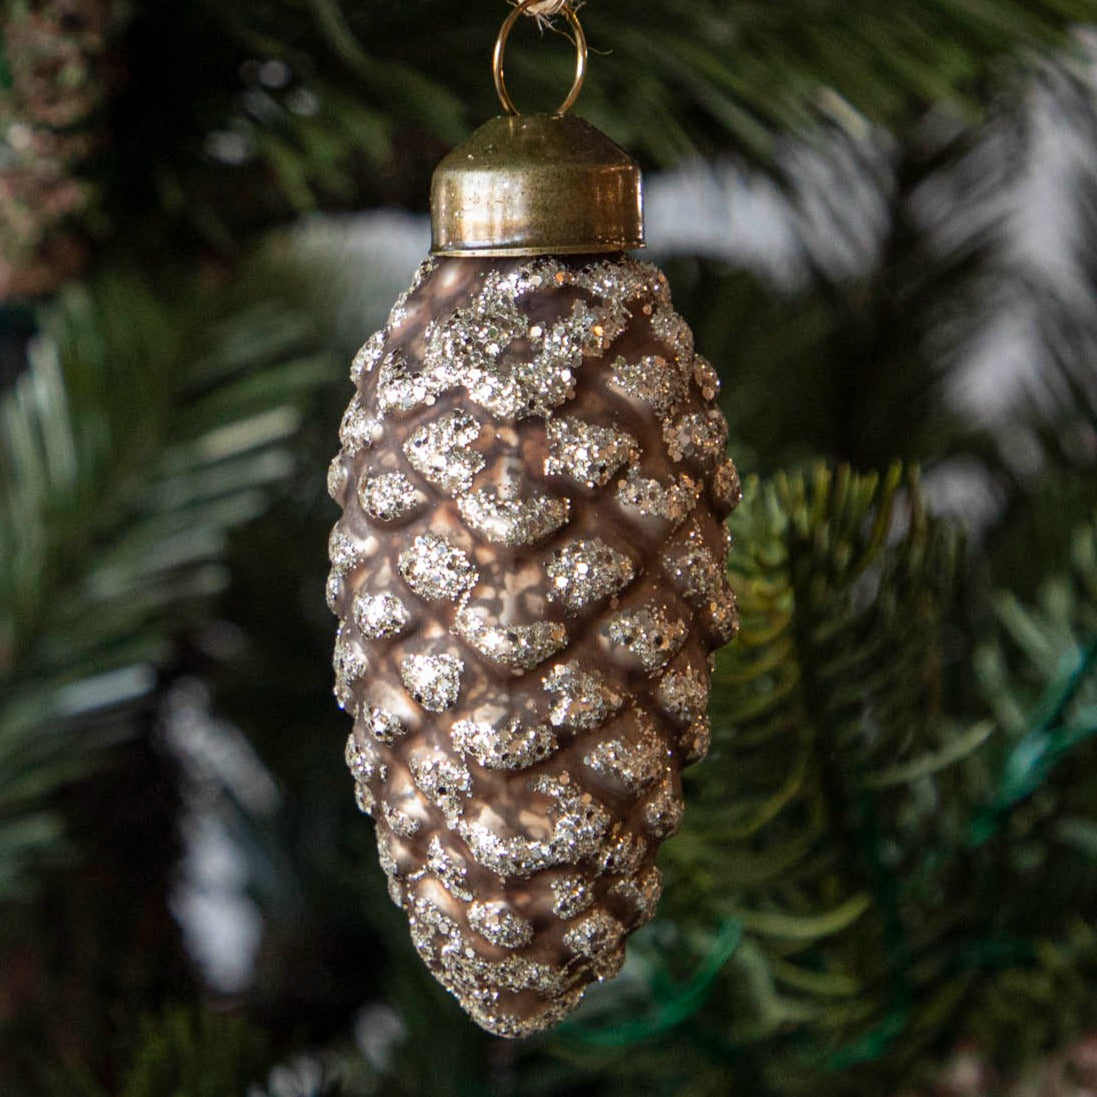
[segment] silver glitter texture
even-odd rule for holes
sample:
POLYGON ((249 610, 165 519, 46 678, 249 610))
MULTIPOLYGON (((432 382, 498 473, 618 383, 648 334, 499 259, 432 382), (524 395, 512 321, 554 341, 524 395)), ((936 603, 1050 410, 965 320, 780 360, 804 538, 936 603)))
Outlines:
POLYGON ((658 685, 656 695, 659 704, 664 711, 680 722, 687 723, 701 718, 707 710, 709 687, 706 675, 694 668, 689 667, 679 670, 671 670, 664 674, 658 685))
POLYGON ((674 461, 692 460, 708 464, 725 455, 728 432, 726 420, 717 410, 705 412, 695 412, 686 414, 664 425, 663 437, 669 454, 674 461))
POLYGON ((608 895, 622 899, 633 908, 633 915, 629 923, 629 928, 634 929, 649 922, 655 915, 662 892, 662 874, 657 867, 653 866, 638 877, 626 877, 619 880, 609 889, 608 895))
POLYGON ((359 592, 354 599, 353 612, 355 621, 363 635, 372 639, 381 639, 397 635, 405 629, 410 619, 410 614, 406 606, 395 596, 387 593, 375 594, 359 592))
POLYGON ((377 384, 377 403, 383 415, 399 412, 405 413, 434 403, 441 387, 436 378, 429 374, 413 370, 409 365, 407 357, 401 350, 386 355, 380 366, 377 384))
POLYGON ((332 570, 329 574, 325 584, 325 599, 329 609, 334 613, 338 613, 338 603, 342 594, 343 586, 343 581, 341 573, 337 570, 332 570))
POLYGON ((675 792, 671 778, 667 775, 643 806, 644 821, 649 832, 658 838, 663 839, 677 831, 683 815, 684 805, 679 795, 675 792))
POLYGON ((683 645, 688 634, 688 628, 683 620, 670 616, 661 605, 651 604, 616 614, 602 629, 602 634, 614 648, 622 649, 638 662, 646 672, 652 675, 664 667, 683 645))
POLYGON ((379 760, 375 751, 368 743, 364 744, 359 742, 356 735, 352 732, 348 737, 345 749, 345 758, 348 768, 356 781, 364 782, 373 780, 377 776, 386 776, 387 768, 379 760))
POLYGON ((371 706, 363 706, 359 713, 364 728, 378 741, 389 745, 405 734, 407 730, 403 723, 397 715, 382 709, 371 706))
POLYGON ((550 887, 553 898, 552 911, 561 920, 568 920, 588 909, 593 904, 595 897, 593 888, 584 875, 570 873, 550 878, 550 887))
POLYGON ((348 631, 345 625, 341 625, 337 634, 333 662, 335 677, 334 691, 340 707, 345 709, 353 705, 353 684, 365 677, 369 667, 369 660, 348 631))
POLYGON ((427 502, 426 496, 401 472, 389 472, 363 478, 359 486, 358 494, 359 502, 368 516, 378 522, 393 522, 411 515, 427 502))
POLYGON ((684 531, 685 536, 668 546, 660 556, 660 563, 677 590, 695 606, 716 597, 726 583, 724 568, 709 549, 695 524, 684 531))
POLYGON ((370 784, 374 779, 384 780, 387 776, 387 766, 379 760, 374 748, 368 743, 363 744, 359 742, 356 735, 352 733, 348 738, 345 751, 345 761, 355 781, 355 794, 357 806, 363 812, 372 816, 376 809, 376 798, 370 784))
POLYGON ((605 678, 596 673, 582 670, 578 662, 573 661, 555 666, 546 674, 543 681, 544 689, 554 698, 549 715, 552 726, 577 731, 589 731, 598 727, 619 710, 624 702, 622 693, 614 689, 605 678))
POLYGON ((354 456, 360 452, 371 448, 381 439, 383 430, 380 420, 368 414, 360 403, 360 399, 356 396, 351 402, 343 416, 340 429, 340 438, 344 453, 349 456, 354 456))
POLYGON ((620 356, 614 361, 609 377, 609 388, 646 403, 659 418, 664 418, 675 409, 685 392, 685 380, 680 370, 660 355, 646 355, 636 359, 630 359, 620 356))
MULTIPOLYGON (((508 956, 501 960, 488 960, 481 956, 467 941, 455 934, 453 939, 442 948, 442 962, 444 974, 449 977, 482 1008, 494 1006, 499 990, 508 991, 534 990, 542 995, 555 996, 564 991, 567 981, 563 973, 545 964, 534 961, 522 956, 508 956)), ((508 1034, 519 1035, 519 1030, 508 1034)))
POLYGON ((616 499, 624 508, 636 510, 642 518, 657 518, 669 522, 672 530, 682 523, 695 506, 699 495, 700 485, 687 475, 682 475, 668 486, 657 480, 646 477, 636 469, 632 469, 617 485, 616 499))
POLYGON ((566 417, 548 420, 549 455, 545 458, 544 471, 547 476, 566 476, 590 488, 607 484, 622 466, 639 457, 639 443, 631 434, 615 428, 598 425, 579 419, 566 417))
POLYGON ((356 805, 361 812, 368 815, 373 816, 376 809, 376 798, 374 794, 367 784, 363 782, 356 782, 354 792, 356 805))
POLYGON ((353 383, 360 384, 364 375, 372 372, 382 357, 385 338, 384 330, 373 333, 353 358, 350 370, 350 378, 353 383))
POLYGON ((567 523, 571 502, 563 497, 539 494, 525 500, 501 498, 495 490, 486 489, 458 498, 458 508, 468 527, 489 543, 514 547, 531 545, 543 540, 567 523))
POLYGON ((400 837, 409 838, 417 834, 421 827, 420 821, 407 813, 399 805, 385 800, 382 805, 382 811, 385 822, 391 831, 400 837))
POLYGON ((397 567, 409 587, 420 597, 428 601, 443 599, 455 600, 476 583, 479 574, 467 555, 438 534, 428 533, 416 537, 405 551, 398 557, 397 567))
POLYGON ((629 738, 612 738, 601 741, 583 757, 584 764, 594 772, 636 795, 648 788, 660 777, 668 761, 669 750, 649 718, 640 718, 640 732, 629 738))
POLYGON ((694 349, 693 333, 685 321, 667 302, 655 309, 651 319, 651 328, 657 339, 672 352, 679 361, 687 362, 693 357, 694 349))
POLYGON ((712 496, 717 505, 733 510, 741 502, 742 492, 739 474, 733 461, 728 458, 718 464, 713 477, 712 486, 712 496))
POLYGON ((486 823, 465 817, 458 822, 458 830, 478 863, 484 867, 503 876, 528 876, 537 871, 559 865, 574 865, 597 850, 610 822, 610 815, 603 806, 570 781, 566 773, 554 778, 544 777, 530 781, 530 790, 548 795, 554 802, 535 836, 530 833, 500 833, 486 823))
POLYGON ((623 939, 626 931, 619 921, 601 910, 592 912, 579 919, 564 935, 563 940, 566 947, 576 954, 593 961, 593 968, 597 978, 604 979, 616 974, 624 959, 623 939))
POLYGON ((533 927, 529 920, 523 917, 513 910, 503 901, 475 901, 468 908, 468 919, 470 927, 495 946, 508 949, 524 948, 533 941, 533 927))
POLYGON ((479 438, 481 430, 479 421, 465 412, 452 411, 421 427, 411 434, 404 446, 404 451, 410 465, 426 479, 445 493, 454 494, 468 490, 474 476, 486 465, 483 455, 469 447, 479 438))
POLYGON ((600 873, 608 875, 635 875, 648 853, 648 844, 642 836, 634 833, 621 823, 615 823, 598 851, 597 866, 600 873))
POLYGON ((405 656, 400 665, 400 676, 409 693, 424 708, 432 712, 441 712, 453 707, 457 701, 460 689, 460 679, 464 666, 461 659, 450 654, 416 655, 405 656))
POLYGON ((419 754, 411 756, 409 767, 416 785, 442 812, 447 822, 451 826, 461 812, 466 798, 471 789, 471 780, 468 771, 456 761, 441 751, 435 751, 425 755, 419 754))
POLYGON ((327 476, 327 492, 334 502, 341 503, 349 478, 347 467, 341 456, 336 456, 330 463, 327 476))
POLYGON ((607 300, 624 304, 631 301, 644 300, 656 306, 669 305, 670 301, 669 285, 664 274, 651 264, 629 258, 624 260, 599 260, 571 274, 571 280, 577 286, 607 300))
POLYGON ((329 559, 334 570, 341 575, 360 563, 362 558, 360 543, 336 525, 331 532, 328 545, 329 559))
POLYGON ((569 638, 565 626, 559 622, 541 621, 525 624, 493 624, 487 611, 472 604, 467 604, 458 611, 455 620, 455 629, 458 635, 490 662, 515 669, 531 670, 566 646, 569 638))
POLYGON ((465 859, 444 846, 440 837, 436 835, 429 840, 426 867, 434 876, 438 878, 454 897, 467 902, 473 900, 473 893, 467 882, 469 873, 465 859))
POLYGON ((556 549, 544 567, 551 581, 548 593, 550 599, 561 602, 570 612, 577 612, 607 597, 618 593, 631 582, 635 575, 635 569, 629 557, 613 549, 602 540, 596 538, 576 541, 556 549))
POLYGON ((524 769, 546 759, 555 751, 557 744, 556 738, 550 728, 539 725, 527 728, 516 715, 494 723, 487 720, 464 719, 455 722, 451 730, 452 740, 456 749, 472 757, 482 766, 489 769, 516 770, 524 769))

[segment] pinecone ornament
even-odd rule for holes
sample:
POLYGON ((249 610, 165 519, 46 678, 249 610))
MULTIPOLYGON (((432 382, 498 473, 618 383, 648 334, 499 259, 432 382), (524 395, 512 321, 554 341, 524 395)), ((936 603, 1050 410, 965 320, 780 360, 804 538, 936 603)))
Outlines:
MULTIPOLYGON (((328 487, 344 513, 332 532, 328 601, 340 620, 335 653, 336 696, 355 721, 346 752, 361 809, 374 817, 381 863, 421 958, 481 1026, 501 1036, 521 1036, 548 1027, 577 1006, 588 983, 618 972, 627 934, 653 917, 661 888, 655 853, 683 817, 680 770, 708 751, 709 654, 735 634, 736 606, 726 580, 726 516, 740 496, 736 470, 726 455, 727 423, 715 403, 719 381, 672 304, 664 275, 620 251, 622 239, 570 226, 576 246, 610 254, 510 256, 496 252, 544 247, 541 243, 469 240, 468 202, 459 221, 438 213, 447 173, 435 177, 435 249, 460 252, 431 258, 353 363, 356 394, 347 409, 328 487)), ((531 125, 537 154, 515 173, 513 155, 503 172, 509 195, 544 166, 544 131, 575 133, 576 119, 496 119, 509 126, 511 152, 531 125)), ((536 234, 560 231, 547 214, 536 234)), ((498 132, 476 148, 499 150, 498 132)))

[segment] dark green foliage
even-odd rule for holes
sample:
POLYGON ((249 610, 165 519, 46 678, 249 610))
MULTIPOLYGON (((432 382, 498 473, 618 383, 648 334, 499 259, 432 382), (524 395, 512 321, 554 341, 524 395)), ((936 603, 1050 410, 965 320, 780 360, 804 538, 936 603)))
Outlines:
POLYGON ((222 564, 227 532, 262 511, 269 489, 294 466, 286 445, 300 419, 294 399, 317 378, 320 363, 303 324, 269 306, 228 315, 210 292, 182 289, 170 303, 155 296, 131 270, 70 288, 40 314, 40 329, 28 345, 28 365, 0 404, 0 593, 0 818, 11 823, 0 842, 0 880, 10 901, 24 884, 18 868, 55 830, 49 815, 28 814, 53 790, 86 770, 100 748, 135 729, 110 714, 120 706, 135 714, 155 686, 157 673, 170 665, 181 629, 199 623, 227 577, 222 564), (261 386, 253 373, 258 361, 267 368, 261 386))
MULTIPOLYGON (((364 204, 424 202, 429 173, 439 156, 478 123, 498 112, 487 63, 504 7, 437 0, 429 5, 376 2, 343 6, 336 0, 239 5, 221 0, 152 1, 121 7, 113 42, 117 66, 126 71, 109 108, 110 147, 89 170, 108 182, 94 234, 117 234, 144 247, 206 245, 228 256, 245 233, 310 208, 346 208, 364 204)), ((858 129, 857 113, 876 123, 904 125, 940 102, 972 118, 983 109, 986 76, 1002 57, 1061 42, 1064 29, 1088 16, 1088 0, 998 0, 993 5, 905 2, 882 7, 873 1, 790 5, 754 0, 659 3, 599 0, 583 13, 599 70, 584 98, 583 113, 652 164, 669 164, 685 156, 734 150, 768 163, 782 133, 813 133, 827 118, 858 129)), ((572 60, 568 47, 534 48, 528 31, 516 36, 507 67, 521 103, 549 111, 562 97, 572 60)))

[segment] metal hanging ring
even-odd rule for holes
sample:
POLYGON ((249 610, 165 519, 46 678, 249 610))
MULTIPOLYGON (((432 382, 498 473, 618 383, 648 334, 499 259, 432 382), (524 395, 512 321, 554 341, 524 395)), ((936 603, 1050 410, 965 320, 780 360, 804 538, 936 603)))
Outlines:
MULTIPOLYGON (((493 79, 498 96, 506 113, 513 116, 521 113, 515 105, 506 87, 504 72, 504 56, 507 40, 518 18, 532 6, 544 0, 525 0, 512 10, 503 23, 496 41, 493 56, 493 79)), ((586 73, 588 53, 587 41, 577 14, 570 4, 566 4, 559 10, 564 14, 574 33, 574 41, 576 48, 576 64, 574 81, 566 98, 554 112, 557 117, 567 113, 576 101, 582 88, 586 73)))

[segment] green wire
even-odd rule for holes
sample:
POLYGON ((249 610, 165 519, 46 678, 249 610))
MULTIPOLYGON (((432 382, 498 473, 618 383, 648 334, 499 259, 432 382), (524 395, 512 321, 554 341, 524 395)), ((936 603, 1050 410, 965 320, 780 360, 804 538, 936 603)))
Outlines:
MULTIPOLYGON (((1032 729, 1014 746, 1005 759, 998 788, 990 802, 972 819, 967 832, 968 845, 976 847, 998 834, 1009 811, 1039 788, 1059 761, 1080 744, 1097 735, 1097 722, 1078 726, 1064 723, 1066 711, 1097 663, 1097 644, 1094 640, 1048 688, 1031 714, 1032 729)), ((894 991, 887 1015, 867 1032, 828 1054, 824 1068, 834 1072, 879 1059, 907 1026, 913 1005, 910 950, 903 932, 895 881, 880 858, 880 828, 874 797, 864 782, 859 782, 857 834, 863 855, 869 867, 876 904, 884 917, 889 967, 894 991)), ((653 974, 647 987, 654 1007, 647 1015, 594 1030, 579 1022, 565 1023, 557 1031, 590 1047, 619 1048, 639 1045, 675 1029, 701 1011, 718 977, 743 941, 744 928, 740 920, 729 919, 722 924, 707 955, 687 982, 676 989, 661 969, 653 974)), ((998 969, 1031 961, 1036 951, 1031 941, 991 938, 968 941, 954 956, 957 966, 998 969)))
POLYGON ((577 1022, 560 1026, 560 1032, 590 1046, 601 1047, 624 1047, 637 1045, 669 1031, 695 1015, 705 1003, 718 975, 737 950, 743 938, 743 925, 736 919, 728 919, 721 926, 708 953, 690 979, 676 991, 660 977, 652 982, 650 989, 658 1007, 647 1016, 599 1029, 588 1029, 577 1022))

